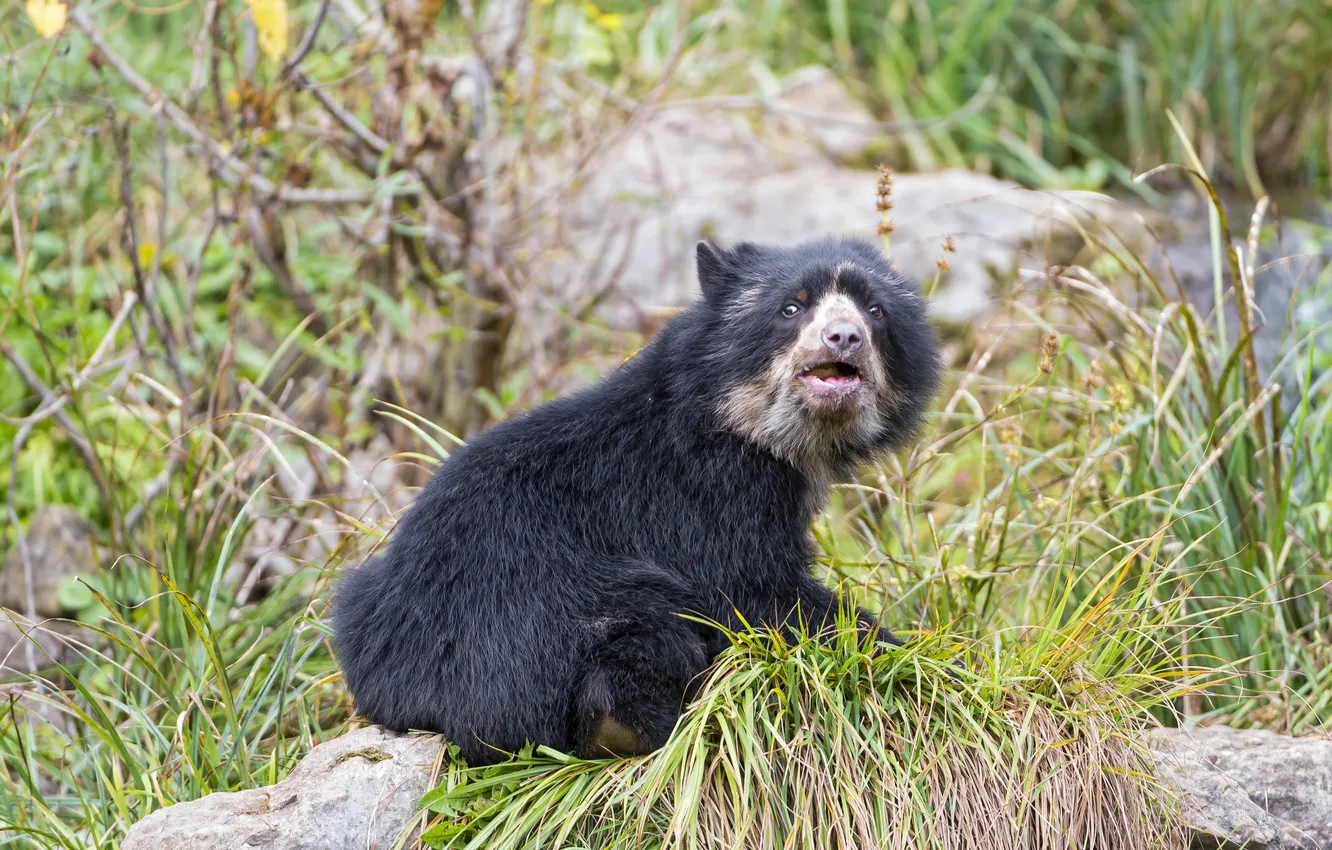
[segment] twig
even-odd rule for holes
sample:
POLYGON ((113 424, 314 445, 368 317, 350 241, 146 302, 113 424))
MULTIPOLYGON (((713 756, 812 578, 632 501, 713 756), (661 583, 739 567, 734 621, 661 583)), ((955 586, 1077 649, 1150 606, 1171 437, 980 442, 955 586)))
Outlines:
POLYGON ((212 47, 211 36, 220 0, 209 0, 205 10, 204 18, 194 46, 194 56, 188 86, 191 102, 196 104, 205 84, 205 48, 211 53, 212 47))
MULTIPOLYGON (((112 127, 112 134, 121 169, 120 194, 126 217, 121 239, 130 263, 136 290, 150 324, 163 346, 168 364, 176 379, 182 395, 189 395, 189 386, 176 354, 175 342, 154 306, 152 281, 146 280, 139 257, 139 245, 132 187, 132 169, 128 149, 128 125, 118 126, 113 106, 108 106, 109 117, 112 127)), ((156 250, 155 266, 160 267, 161 243, 156 250)), ((162 224, 164 228, 166 214, 165 207, 162 211, 162 224)), ((164 160, 165 164, 165 138, 163 138, 164 160)), ((166 187, 164 182, 163 191, 165 200, 166 187)))
MULTIPOLYGON (((155 114, 155 123, 157 127, 160 142, 161 164, 161 205, 159 211, 157 234, 152 266, 147 285, 147 299, 153 298, 156 292, 162 266, 162 258, 165 251, 166 239, 166 228, 170 199, 170 180, 167 135, 160 110, 155 114)), ((169 346, 169 354, 175 358, 174 341, 169 346)), ((182 392, 188 393, 187 389, 182 385, 182 392)), ((152 305, 146 302, 145 307, 152 305)))
POLYGON ((327 13, 331 0, 321 0, 314 19, 296 50, 283 69, 284 76, 295 70, 308 54, 312 48, 327 13))
POLYGON ((295 69, 290 74, 293 85, 299 91, 309 91, 327 111, 346 129, 365 145, 378 154, 383 154, 389 149, 390 144, 367 127, 331 98, 302 71, 295 69))
POLYGON ((40 132, 56 113, 53 111, 40 118, 29 133, 12 153, 5 156, 9 163, 0 181, 0 207, 1 209, 7 205, 12 191, 17 184, 20 165, 26 153, 39 137, 40 132))
POLYGON ((249 207, 241 217, 242 225, 249 236, 258 258, 273 275, 280 287, 302 315, 310 317, 310 328, 318 338, 328 335, 329 327, 309 292, 302 283, 293 276, 284 256, 269 235, 270 229, 276 233, 280 225, 266 210, 262 212, 254 207, 249 207), (266 222, 271 222, 271 228, 266 226, 266 222))
MULTIPOLYGON (((35 412, 23 417, 0 416, 0 421, 4 421, 8 424, 18 426, 31 422, 37 424, 46 419, 54 417, 63 425, 73 425, 66 420, 61 419, 63 408, 69 399, 67 391, 59 393, 46 386, 21 356, 7 345, 0 343, 0 351, 16 368, 31 391, 43 396, 42 406, 35 412)), ((137 359, 137 354, 128 353, 82 373, 89 379, 111 371, 129 369, 137 359)), ((81 438, 76 434, 73 439, 77 441, 81 438)))
MULTIPOLYGON (((302 70, 296 69, 290 75, 293 86, 298 90, 309 91, 331 116, 362 143, 376 154, 382 156, 392 148, 391 144, 367 127, 316 84, 302 70)), ((424 172, 403 159, 395 153, 391 161, 394 166, 409 172, 419 180, 421 185, 429 195, 439 203, 443 203, 443 198, 431 179, 424 172)), ((367 170, 368 175, 373 176, 373 170, 367 170)))
MULTIPOLYGON (((76 6, 70 10, 70 18, 92 43, 107 63, 146 101, 155 108, 160 108, 167 119, 201 148, 221 169, 220 176, 237 185, 246 185, 257 194, 290 203, 341 204, 362 204, 374 197, 374 193, 361 190, 319 189, 300 189, 285 184, 278 186, 221 147, 219 143, 201 130, 179 106, 156 90, 110 47, 90 19, 84 7, 76 6)), ((401 191, 410 192, 412 187, 404 187, 401 191)))
POLYGON ((194 331, 194 313, 197 301, 197 292, 206 254, 222 218, 218 194, 216 187, 210 187, 210 214, 209 221, 196 258, 193 264, 187 267, 187 277, 185 291, 184 319, 183 324, 186 342, 197 358, 201 353, 199 340, 194 331))
MULTIPOLYGON (((24 581, 24 604, 29 622, 34 624, 38 621, 34 589, 34 572, 25 535, 19 521, 15 503, 20 455, 23 446, 33 427, 33 422, 23 426, 14 437, 11 448, 12 452, 7 503, 7 514, 9 522, 15 533, 17 546, 22 564, 24 581)), ((25 640, 25 656, 29 671, 37 671, 36 657, 32 640, 25 640)))
MULTIPOLYGON (((31 390, 47 397, 45 407, 21 421, 36 423, 60 412, 73 393, 78 391, 88 379, 95 374, 99 362, 130 314, 138 299, 134 292, 126 292, 121 307, 87 363, 75 376, 66 393, 56 394, 45 385, 20 354, 8 345, 0 342, 0 351, 14 366, 31 390)), ((76 431, 73 436, 76 440, 81 439, 76 431)))
MULTIPOLYGON (((11 363, 29 388, 43 398, 39 412, 24 419, 11 443, 11 457, 7 504, 7 517, 15 533, 24 573, 26 615, 35 624, 38 620, 33 589, 34 573, 25 535, 19 522, 15 501, 18 490, 18 474, 21 451, 34 428, 46 418, 54 416, 83 456, 104 500, 109 504, 111 495, 97 464, 97 458, 88 440, 78 430, 62 409, 71 396, 67 394, 57 394, 50 390, 19 353, 4 343, 0 343, 0 351, 11 363)), ((76 376, 71 385, 71 391, 76 390, 93 374, 96 363, 107 347, 107 342, 128 316, 128 308, 133 306, 133 293, 128 293, 127 302, 113 323, 112 328, 95 351, 94 356, 76 376)), ((29 669, 36 670, 36 659, 32 644, 28 640, 25 649, 29 669)))

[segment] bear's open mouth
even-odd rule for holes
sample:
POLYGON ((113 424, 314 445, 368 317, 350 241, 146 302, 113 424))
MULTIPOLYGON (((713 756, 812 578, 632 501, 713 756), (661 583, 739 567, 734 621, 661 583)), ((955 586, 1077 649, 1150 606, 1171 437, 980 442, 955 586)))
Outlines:
POLYGON ((861 373, 854 365, 840 361, 835 361, 803 368, 796 377, 810 390, 820 394, 859 390, 862 380, 861 373))

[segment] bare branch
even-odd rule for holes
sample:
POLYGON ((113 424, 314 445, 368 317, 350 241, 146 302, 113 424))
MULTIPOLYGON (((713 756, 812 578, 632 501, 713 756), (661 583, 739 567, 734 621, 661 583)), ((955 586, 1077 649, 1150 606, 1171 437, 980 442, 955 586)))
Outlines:
MULTIPOLYGON (((108 108, 112 129, 112 134, 121 168, 120 194, 126 217, 122 235, 122 239, 131 267, 137 293, 149 322, 164 348, 167 361, 183 394, 189 395, 189 384, 180 365, 176 352, 174 339, 156 310, 153 301, 155 280, 146 279, 141 264, 132 186, 132 168, 128 148, 128 125, 118 126, 113 106, 108 108)), ((154 259, 154 269, 160 269, 161 244, 159 241, 154 259)), ((167 190, 164 180, 163 191, 164 195, 161 221, 164 228, 166 214, 165 203, 167 190)), ((165 169, 165 138, 163 138, 163 165, 165 169)))
POLYGON ((330 0, 321 0, 314 20, 309 27, 297 49, 283 68, 283 74, 289 74, 295 70, 309 53, 313 46, 319 31, 323 23, 330 4, 330 0))
POLYGON ((234 184, 247 186, 259 195, 289 203, 341 204, 363 204, 374 198, 374 193, 360 190, 320 189, 303 189, 284 185, 278 186, 227 151, 214 139, 200 129, 180 107, 155 89, 122 57, 112 49, 92 22, 83 6, 75 6, 70 11, 70 18, 95 46, 105 61, 151 106, 161 109, 166 118, 205 152, 221 171, 220 175, 234 184))

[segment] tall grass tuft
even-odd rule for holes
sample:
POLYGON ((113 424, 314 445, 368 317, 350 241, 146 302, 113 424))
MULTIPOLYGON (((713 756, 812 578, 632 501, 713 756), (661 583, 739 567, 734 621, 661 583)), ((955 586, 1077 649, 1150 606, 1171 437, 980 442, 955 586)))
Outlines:
POLYGON ((583 761, 543 749, 495 767, 471 769, 455 765, 423 803, 437 816, 423 838, 432 848, 526 850, 541 847, 622 848, 922 847, 943 849, 1086 846, 1133 849, 1176 846, 1169 796, 1151 780, 1141 737, 1143 705, 1166 700, 1180 686, 1161 674, 1150 649, 1163 612, 1150 605, 1151 585, 1109 584, 1058 627, 1038 626, 983 642, 959 644, 940 632, 924 635, 902 647, 869 647, 854 630, 844 630, 828 645, 803 635, 791 642, 770 632, 737 632, 665 748, 638 760, 583 761))
MULTIPOLYGON (((1121 301, 1115 308, 1120 366, 1133 380, 1135 418, 1126 428, 1118 490, 1126 508, 1115 515, 1114 527, 1127 536, 1155 533, 1157 550, 1175 552, 1175 593, 1189 611, 1208 616, 1208 626, 1178 645, 1183 665, 1191 652, 1211 655, 1237 672, 1238 699, 1191 700, 1185 705, 1188 715, 1212 715, 1298 731, 1318 726, 1332 707, 1332 650, 1327 635, 1332 613, 1332 543, 1327 518, 1332 496, 1332 375, 1315 365, 1332 327, 1300 325, 1289 314, 1265 315, 1255 306, 1255 292, 1283 272, 1284 260, 1260 265, 1266 202, 1257 205, 1245 237, 1233 238, 1230 217, 1179 123, 1175 123, 1189 173, 1211 210, 1215 308, 1205 315, 1179 294, 1178 282, 1154 276, 1139 258, 1119 249, 1116 254, 1156 304, 1154 311, 1134 311, 1121 301), (1281 336, 1280 357, 1268 365, 1258 350, 1259 333, 1281 336)), ((1072 286, 1091 286, 1115 304, 1111 287, 1085 269, 1071 269, 1060 280, 1072 286)))

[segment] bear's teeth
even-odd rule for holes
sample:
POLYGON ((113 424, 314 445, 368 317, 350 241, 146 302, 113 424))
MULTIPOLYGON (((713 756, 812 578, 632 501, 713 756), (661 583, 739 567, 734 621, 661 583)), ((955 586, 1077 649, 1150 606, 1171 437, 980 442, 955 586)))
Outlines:
POLYGON ((848 364, 835 362, 807 368, 801 374, 803 376, 831 382, 839 382, 860 378, 857 370, 848 364))

